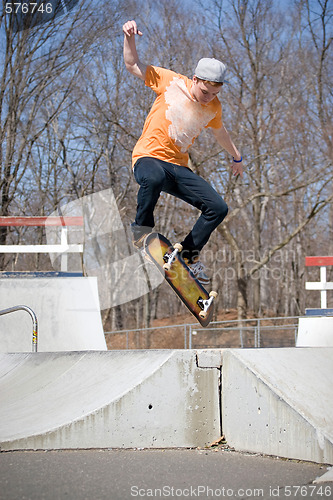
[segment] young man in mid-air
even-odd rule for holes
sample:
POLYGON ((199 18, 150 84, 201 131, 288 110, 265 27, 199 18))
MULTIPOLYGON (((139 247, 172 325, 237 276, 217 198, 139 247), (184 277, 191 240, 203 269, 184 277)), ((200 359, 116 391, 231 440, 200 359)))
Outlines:
POLYGON ((189 158, 187 150, 204 128, 211 128, 216 140, 233 158, 233 174, 243 176, 242 157, 222 123, 222 110, 218 95, 224 83, 226 70, 225 64, 215 59, 209 58, 201 59, 198 63, 192 80, 182 75, 166 69, 146 64, 140 61, 136 49, 135 36, 143 34, 138 30, 136 22, 132 20, 123 24, 124 40, 124 61, 128 71, 145 82, 158 95, 146 119, 142 133, 133 150, 132 161, 134 176, 139 186, 137 210, 135 221, 131 226, 134 245, 139 249, 143 244, 144 239, 154 226, 154 209, 162 191, 170 194, 201 210, 201 215, 190 232, 181 243, 183 247, 182 255, 197 279, 206 285, 209 281, 203 265, 199 260, 200 252, 208 240, 212 232, 226 217, 228 209, 227 205, 220 195, 202 178, 194 173, 188 166, 189 158))

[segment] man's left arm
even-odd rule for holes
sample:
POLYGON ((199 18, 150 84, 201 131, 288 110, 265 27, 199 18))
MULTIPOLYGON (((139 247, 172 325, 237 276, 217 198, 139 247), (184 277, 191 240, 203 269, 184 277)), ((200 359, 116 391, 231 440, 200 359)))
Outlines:
POLYGON ((240 153, 233 142, 228 132, 225 128, 223 124, 222 124, 221 128, 217 129, 212 128, 213 133, 217 142, 233 157, 233 162, 232 167, 233 173, 236 177, 238 175, 243 176, 243 168, 242 157, 240 153))

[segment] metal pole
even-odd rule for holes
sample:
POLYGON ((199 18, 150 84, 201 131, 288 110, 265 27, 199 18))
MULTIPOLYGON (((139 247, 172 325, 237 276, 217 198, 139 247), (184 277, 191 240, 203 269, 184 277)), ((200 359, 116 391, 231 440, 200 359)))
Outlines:
POLYGON ((30 307, 22 305, 17 305, 19 306, 14 306, 10 308, 3 310, 0 311, 0 316, 21 310, 28 312, 31 317, 33 325, 32 340, 32 352, 37 352, 38 338, 38 324, 37 317, 33 310, 30 307))
POLYGON ((257 335, 258 337, 258 346, 256 347, 260 348, 261 346, 261 331, 260 326, 261 328, 261 322, 259 317, 257 321, 258 329, 257 335))

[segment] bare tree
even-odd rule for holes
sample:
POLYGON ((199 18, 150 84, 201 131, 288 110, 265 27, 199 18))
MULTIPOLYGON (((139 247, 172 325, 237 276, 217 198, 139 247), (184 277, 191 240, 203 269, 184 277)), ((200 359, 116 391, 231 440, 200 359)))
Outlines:
MULTIPOLYGON (((304 78, 304 68, 297 56, 298 40, 294 33, 295 25, 287 25, 274 2, 258 0, 231 0, 226 2, 218 1, 211 2, 208 11, 211 26, 214 22, 221 44, 212 41, 211 49, 215 56, 227 61, 231 75, 224 115, 227 123, 237 137, 236 142, 244 153, 247 168, 244 182, 240 183, 227 176, 227 183, 221 178, 221 185, 233 209, 219 231, 233 250, 236 267, 238 295, 237 305, 239 317, 245 317, 249 304, 249 285, 251 285, 251 299, 254 312, 259 312, 263 298, 265 273, 261 272, 268 266, 273 256, 299 235, 318 213, 330 204, 333 196, 327 195, 328 186, 332 179, 329 159, 321 154, 314 155, 324 163, 325 169, 320 168, 310 149, 309 138, 312 124, 303 119, 313 113, 304 99, 300 108, 299 88, 304 78)), ((222 169, 215 164, 212 174, 216 176, 222 169)), ((313 74, 313 67, 308 62, 306 75, 313 74)), ((311 100, 314 95, 310 86, 307 96, 311 100)))
MULTIPOLYGON (((190 150, 192 168, 207 179, 225 198, 231 208, 227 220, 212 236, 206 248, 216 285, 222 290, 220 306, 237 307, 239 317, 245 317, 250 308, 258 314, 269 308, 287 315, 290 311, 301 312, 304 302, 304 255, 320 247, 332 251, 333 231, 332 187, 332 32, 331 27, 332 5, 328 0, 294 0, 287 20, 278 2, 257 0, 198 0, 193 5, 189 24, 187 6, 175 1, 154 1, 98 2, 99 10, 92 3, 84 0, 70 14, 28 30, 17 32, 11 18, 2 13, 0 29, 1 54, 0 101, 0 214, 48 214, 60 206, 83 196, 111 187, 125 227, 132 221, 135 213, 137 187, 131 171, 131 154, 154 98, 153 92, 126 72, 123 62, 121 24, 128 18, 136 18, 144 35, 137 41, 142 61, 170 68, 191 77, 199 57, 214 56, 228 63, 230 84, 224 86, 221 95, 224 122, 243 154, 246 166, 244 181, 236 180, 230 175, 229 158, 221 151, 208 132, 201 135, 190 150)), ((180 305, 170 291, 156 289, 140 299, 103 312, 103 316, 117 328, 133 319, 134 326, 149 325, 152 316, 177 313, 180 305)), ((156 228, 175 241, 180 240, 189 230, 198 214, 196 210, 173 198, 162 194, 156 209, 156 228)), ((0 243, 6 243, 7 230, 0 227, 0 243)), ((44 238, 43 233, 35 232, 33 238, 44 238)), ((133 252, 128 234, 128 253, 133 252)), ((16 238, 26 237, 23 230, 16 238)))
MULTIPOLYGON (((67 15, 45 23, 35 28, 19 31, 15 30, 15 14, 5 14, 5 1, 3 1, 0 30, 2 52, 1 59, 2 69, 0 83, 0 211, 1 215, 8 215, 13 201, 19 206, 19 188, 29 176, 41 150, 48 127, 55 129, 55 122, 61 114, 68 113, 71 106, 71 94, 82 74, 83 69, 87 63, 88 53, 94 46, 103 29, 107 28, 106 23, 102 29, 96 11, 92 10, 89 2, 83 1, 78 8, 67 15)), ((3 245, 6 241, 7 228, 0 228, 0 240, 3 245)))

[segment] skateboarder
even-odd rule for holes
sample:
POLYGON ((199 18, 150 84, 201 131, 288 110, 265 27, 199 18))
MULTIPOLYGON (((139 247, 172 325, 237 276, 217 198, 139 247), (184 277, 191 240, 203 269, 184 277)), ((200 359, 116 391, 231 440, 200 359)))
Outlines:
POLYGON ((226 66, 220 61, 210 58, 201 59, 197 65, 192 79, 164 68, 144 64, 139 59, 136 48, 135 36, 143 34, 138 30, 136 22, 132 20, 123 24, 124 40, 124 61, 128 71, 145 82, 158 95, 146 119, 142 133, 134 148, 132 156, 132 165, 135 179, 140 186, 138 194, 136 219, 131 226, 134 244, 138 249, 142 246, 145 236, 151 232, 154 225, 154 209, 162 191, 177 197, 199 209, 202 213, 190 232, 181 243, 183 247, 182 255, 188 264, 196 278, 204 284, 209 282, 204 266, 199 260, 199 255, 214 229, 220 224, 227 215, 228 207, 220 195, 202 178, 194 173, 188 166, 189 158, 187 151, 195 139, 204 128, 211 128, 217 141, 233 158, 233 175, 243 175, 242 156, 231 139, 222 122, 222 110, 218 95, 225 80, 226 66))

